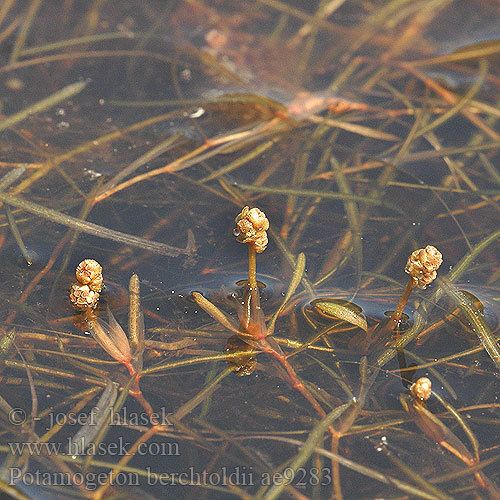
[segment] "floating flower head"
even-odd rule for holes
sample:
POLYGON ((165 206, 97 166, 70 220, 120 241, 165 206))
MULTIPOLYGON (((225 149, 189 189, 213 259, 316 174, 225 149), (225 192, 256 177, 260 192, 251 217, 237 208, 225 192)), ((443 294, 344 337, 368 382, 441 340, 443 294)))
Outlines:
POLYGON ((437 270, 442 263, 442 255, 434 246, 428 245, 425 248, 416 250, 412 253, 408 259, 405 270, 413 279, 416 286, 420 288, 426 288, 437 277, 437 270))
POLYGON ((91 290, 95 292, 101 292, 103 284, 102 267, 98 262, 92 259, 84 259, 77 267, 75 273, 76 278, 79 283, 83 285, 88 285, 91 290))
POLYGON ((246 205, 239 215, 235 218, 236 227, 234 230, 234 234, 239 242, 252 245, 257 253, 262 253, 266 248, 268 243, 268 239, 266 231, 269 227, 269 222, 264 212, 263 212, 258 208, 250 208, 246 205))
POLYGON ((416 382, 411 385, 410 390, 411 395, 417 400, 421 401, 425 401, 429 399, 432 393, 432 384, 430 379, 426 377, 420 377, 416 382))
POLYGON ((99 298, 99 293, 91 289, 88 285, 84 285, 79 283, 75 283, 71 286, 69 298, 71 302, 76 309, 83 311, 94 309, 97 306, 99 298))

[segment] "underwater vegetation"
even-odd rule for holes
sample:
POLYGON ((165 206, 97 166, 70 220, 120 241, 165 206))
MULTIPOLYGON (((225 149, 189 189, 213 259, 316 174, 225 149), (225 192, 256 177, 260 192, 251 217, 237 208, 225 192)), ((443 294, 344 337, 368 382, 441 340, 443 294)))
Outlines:
POLYGON ((498 207, 500 178, 496 166, 499 145, 497 3, 492 1, 408 0, 121 0, 2 0, 0 12, 0 492, 12 498, 348 498, 498 498, 498 370, 500 363, 498 328, 498 207))

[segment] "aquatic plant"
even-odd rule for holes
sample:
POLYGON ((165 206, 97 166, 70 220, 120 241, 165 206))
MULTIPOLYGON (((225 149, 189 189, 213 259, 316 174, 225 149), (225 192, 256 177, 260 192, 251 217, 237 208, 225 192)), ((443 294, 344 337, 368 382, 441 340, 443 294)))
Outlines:
MULTIPOLYGON (((421 377, 410 386, 411 401, 404 395, 400 395, 400 401, 403 407, 411 416, 413 420, 428 438, 436 443, 473 469, 479 464, 479 452, 476 439, 470 428, 459 413, 439 395, 432 392, 432 382, 426 377, 421 377), (432 395, 449 411, 470 440, 474 450, 473 456, 461 440, 436 416, 425 406, 425 402, 429 400, 432 395)), ((496 487, 491 482, 481 471, 474 471, 474 476, 479 487, 487 492, 489 498, 495 498, 499 495, 496 487)))
MULTIPOLYGON (((36 495, 84 497, 157 496, 343 498, 402 497, 437 499, 496 496, 498 449, 495 436, 500 351, 498 346, 496 230, 500 180, 495 167, 499 142, 496 69, 499 44, 488 38, 495 2, 406 1, 252 0, 136 1, 117 10, 114 2, 7 0, 0 2, 0 257, 2 261, 0 340, 1 493, 25 499, 30 473, 65 474, 68 486, 37 484, 36 495), (423 241, 434 242, 451 266, 425 290, 412 283, 408 310, 399 298, 405 259, 423 241), (241 229, 251 230, 253 206, 265 207, 272 222, 258 240, 253 258, 228 260, 232 250, 219 241, 229 227, 229 214, 248 205, 241 229), (67 292, 75 255, 97 254, 106 272, 106 294, 95 309, 86 306, 100 284, 76 283, 83 314, 69 314, 67 292), (232 468, 251 470, 256 484, 183 480, 176 473, 187 470, 214 475, 232 468), (209 299, 216 322, 210 322, 188 295, 199 287, 209 299), (124 420, 110 426, 105 415, 125 411, 151 415, 143 423, 124 420), (68 436, 89 440, 92 446, 70 454, 61 445, 68 436), (179 445, 179 455, 143 454, 148 445, 179 445), (414 393, 424 377, 433 381, 430 399, 414 398, 414 393), (97 408, 98 425, 74 424, 72 419, 97 408), (238 279, 237 319, 225 313, 238 279), (165 409, 173 425, 155 425, 154 414, 165 409), (112 452, 119 437, 130 444, 125 455, 112 452), (137 276, 124 285, 136 271, 144 278, 139 298, 137 276), (399 299, 401 315, 387 320, 399 299), (250 272, 242 285, 240 270, 247 264, 250 272), (92 484, 92 475, 105 475, 101 485, 92 484), (101 444, 107 453, 91 453, 101 444)), ((432 270, 415 278, 423 285, 432 276, 432 270)))
POLYGON ((303 254, 299 255, 295 272, 283 302, 271 317, 270 323, 266 325, 264 314, 261 308, 260 294, 256 274, 256 255, 266 249, 268 241, 266 232, 269 228, 269 221, 261 209, 245 206, 235 219, 236 227, 234 234, 239 241, 246 244, 248 248, 248 281, 244 289, 242 302, 238 308, 239 326, 234 324, 220 309, 198 292, 193 292, 192 296, 196 303, 218 322, 251 346, 274 357, 285 369, 289 377, 291 385, 306 398, 320 415, 324 416, 325 412, 300 379, 279 346, 272 338, 276 320, 297 288, 305 269, 305 258, 303 254))

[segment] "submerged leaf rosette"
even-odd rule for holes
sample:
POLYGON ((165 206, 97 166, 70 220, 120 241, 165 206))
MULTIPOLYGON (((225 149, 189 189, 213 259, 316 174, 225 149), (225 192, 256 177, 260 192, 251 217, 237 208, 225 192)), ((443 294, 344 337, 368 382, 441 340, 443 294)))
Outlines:
POLYGON ((239 242, 252 245, 257 253, 262 253, 266 248, 268 243, 268 239, 266 231, 269 227, 269 222, 264 212, 263 212, 258 208, 250 208, 246 205, 235 219, 236 227, 234 230, 234 234, 239 242))
POLYGON ((415 286, 422 288, 426 288, 429 284, 433 282, 437 275, 437 271, 443 261, 441 253, 433 246, 427 245, 425 248, 416 250, 409 257, 406 265, 405 272, 407 273, 413 278, 415 286))

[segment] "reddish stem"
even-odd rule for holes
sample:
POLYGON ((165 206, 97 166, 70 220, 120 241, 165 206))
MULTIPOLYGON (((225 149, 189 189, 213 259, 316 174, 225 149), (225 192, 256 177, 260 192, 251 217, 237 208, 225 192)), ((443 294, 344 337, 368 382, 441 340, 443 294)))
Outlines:
POLYGON ((277 351, 263 338, 260 342, 262 350, 276 359, 284 368, 290 378, 290 385, 296 390, 309 402, 316 412, 321 418, 325 418, 326 413, 315 398, 305 386, 284 354, 282 354, 277 351))
POLYGON ((411 293, 415 285, 415 281, 411 278, 410 278, 401 296, 395 311, 392 314, 385 328, 391 331, 395 331, 399 325, 405 307, 407 303, 411 293))
POLYGON ((152 425, 155 426, 161 425, 160 424, 154 412, 154 410, 150 403, 146 400, 141 390, 139 385, 141 376, 136 370, 133 366, 130 361, 123 363, 129 372, 129 373, 134 379, 133 385, 129 392, 139 403, 143 408, 148 416, 152 425))

